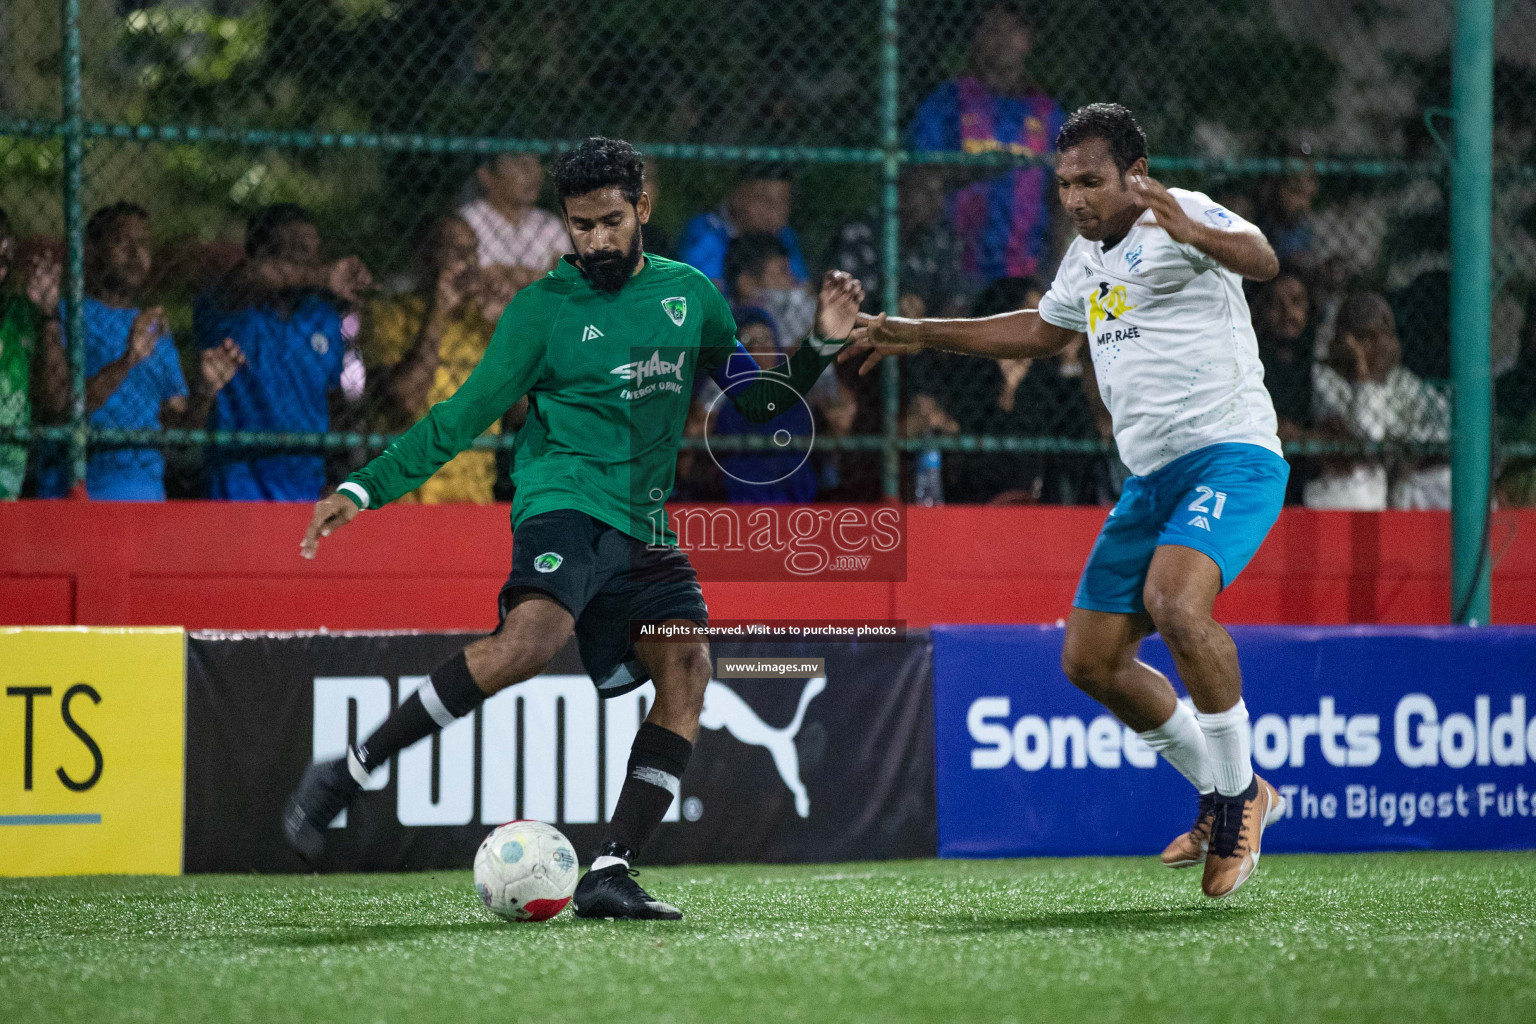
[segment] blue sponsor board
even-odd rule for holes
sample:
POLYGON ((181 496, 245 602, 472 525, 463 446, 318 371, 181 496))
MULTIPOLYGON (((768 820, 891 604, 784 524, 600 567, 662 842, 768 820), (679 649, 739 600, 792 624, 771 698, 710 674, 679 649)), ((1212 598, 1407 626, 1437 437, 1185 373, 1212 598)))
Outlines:
MULTIPOLYGON (((1288 815, 1266 832, 1264 848, 1268 852, 1526 848, 1536 846, 1536 629, 1433 627, 1233 627, 1253 727, 1255 767, 1288 798, 1288 815)), ((1063 629, 1027 626, 947 626, 934 628, 937 789, 940 854, 949 857, 980 857, 1156 853, 1193 820, 1197 800, 1191 787, 1132 733, 1067 681, 1059 666, 1063 629)), ((1142 646, 1141 657, 1181 685, 1166 647, 1154 636, 1142 646)))

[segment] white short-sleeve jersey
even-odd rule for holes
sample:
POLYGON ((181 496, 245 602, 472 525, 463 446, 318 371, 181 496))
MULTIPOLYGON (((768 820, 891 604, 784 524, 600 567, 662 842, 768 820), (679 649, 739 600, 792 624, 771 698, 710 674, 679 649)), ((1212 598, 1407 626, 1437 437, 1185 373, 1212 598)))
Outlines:
MULTIPOLYGON (((1281 453, 1273 404, 1263 382, 1263 369, 1240 277, 1194 247, 1174 242, 1147 211, 1112 249, 1079 237, 1069 246, 1050 289, 1038 305, 1041 318, 1059 327, 1086 333, 1100 392, 1109 411, 1120 456, 1131 472, 1141 477, 1196 449, 1222 442, 1253 443, 1281 453)), ((1168 190, 1193 220, 1224 231, 1257 231, 1251 224, 1196 191, 1168 190)))

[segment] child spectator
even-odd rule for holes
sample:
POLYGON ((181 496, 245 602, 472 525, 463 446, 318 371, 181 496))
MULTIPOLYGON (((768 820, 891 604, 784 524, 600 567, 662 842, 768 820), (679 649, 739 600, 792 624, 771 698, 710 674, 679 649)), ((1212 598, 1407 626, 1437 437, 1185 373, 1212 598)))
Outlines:
POLYGON ((727 247, 723 267, 724 293, 733 306, 758 308, 769 312, 775 324, 775 332, 782 341, 792 345, 808 333, 814 320, 815 296, 795 278, 791 253, 778 236, 767 232, 748 232, 733 239, 727 247))
MULTIPOLYGON (((803 402, 768 423, 756 424, 746 420, 731 402, 702 398, 707 408, 713 405, 714 417, 709 435, 718 437, 755 435, 769 438, 774 447, 768 450, 722 453, 717 457, 729 502, 738 503, 801 503, 813 501, 817 493, 817 477, 809 452, 790 443, 808 439, 814 434, 810 407, 803 402)), ((755 365, 728 367, 728 374, 754 374, 757 369, 781 366, 787 357, 773 317, 762 309, 748 308, 737 311, 738 339, 751 355, 755 365)))

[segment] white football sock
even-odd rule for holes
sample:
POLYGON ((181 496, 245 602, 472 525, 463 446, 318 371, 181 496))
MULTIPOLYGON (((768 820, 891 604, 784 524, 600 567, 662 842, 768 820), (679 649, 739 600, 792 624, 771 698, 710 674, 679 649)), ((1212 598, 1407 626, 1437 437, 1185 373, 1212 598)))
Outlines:
POLYGON ((1212 792, 1215 787, 1215 777, 1207 746, 1206 738, 1192 709, 1185 703, 1179 702, 1170 718, 1160 726, 1138 734, 1147 745, 1159 753, 1189 781, 1202 795, 1212 792))
POLYGON ((1248 711, 1243 700, 1239 699, 1236 705, 1226 711, 1212 714, 1196 712, 1195 716, 1204 735, 1214 774, 1216 792, 1223 796, 1239 796, 1247 790, 1254 777, 1251 761, 1251 736, 1248 711))
POLYGON ((593 861, 590 871, 599 871, 614 865, 622 865, 626 867, 630 866, 628 861, 616 856, 600 856, 593 861))

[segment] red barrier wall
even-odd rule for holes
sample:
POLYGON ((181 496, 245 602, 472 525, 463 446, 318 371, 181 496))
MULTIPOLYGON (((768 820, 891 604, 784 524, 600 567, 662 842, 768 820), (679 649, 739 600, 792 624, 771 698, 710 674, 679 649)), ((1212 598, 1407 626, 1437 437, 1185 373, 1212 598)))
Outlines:
MULTIPOLYGON (((493 627, 495 596, 510 563, 508 506, 398 507, 365 516, 324 543, 316 562, 301 560, 297 547, 311 510, 301 505, 218 503, 119 504, 68 501, 0 503, 0 624, 184 625, 190 628, 483 630, 493 627)), ((1050 622, 1066 615, 1081 566, 1106 512, 1098 508, 952 506, 909 509, 908 579, 899 583, 704 583, 712 613, 720 618, 780 617, 896 618, 920 627, 936 622, 1050 622)), ((1245 574, 1219 601, 1223 620, 1244 623, 1442 623, 1449 619, 1449 515, 1423 512, 1341 513, 1288 509, 1245 574)), ((1536 624, 1536 510, 1497 513, 1492 532, 1494 621, 1536 624)))

